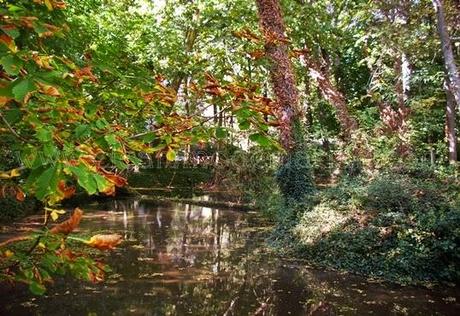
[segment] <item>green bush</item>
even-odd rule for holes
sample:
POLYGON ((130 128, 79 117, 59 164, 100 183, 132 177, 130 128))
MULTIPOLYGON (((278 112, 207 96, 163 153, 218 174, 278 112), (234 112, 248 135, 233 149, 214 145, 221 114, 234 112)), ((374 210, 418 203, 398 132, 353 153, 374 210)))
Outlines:
POLYGON ((410 190, 409 184, 397 178, 385 176, 372 181, 370 184, 367 191, 366 206, 384 212, 407 212, 411 209, 413 201, 410 190))
POLYGON ((292 152, 286 157, 284 162, 279 169, 276 175, 276 179, 283 197, 288 201, 291 201, 295 203, 303 202, 314 194, 315 190, 314 183, 312 177, 312 169, 306 152, 302 148, 292 152))

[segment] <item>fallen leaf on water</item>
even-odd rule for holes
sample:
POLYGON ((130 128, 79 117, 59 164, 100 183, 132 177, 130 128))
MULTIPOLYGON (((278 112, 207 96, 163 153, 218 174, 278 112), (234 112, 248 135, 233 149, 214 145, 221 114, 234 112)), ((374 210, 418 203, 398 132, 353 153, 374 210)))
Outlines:
POLYGON ((111 234, 105 235, 99 234, 91 237, 89 241, 85 242, 90 246, 101 250, 108 250, 113 249, 113 248, 121 243, 123 238, 121 235, 117 234, 111 234))

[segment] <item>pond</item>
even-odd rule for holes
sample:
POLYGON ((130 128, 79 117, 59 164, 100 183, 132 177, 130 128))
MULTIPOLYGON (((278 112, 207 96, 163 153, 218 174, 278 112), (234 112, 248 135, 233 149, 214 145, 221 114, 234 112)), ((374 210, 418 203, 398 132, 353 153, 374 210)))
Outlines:
POLYGON ((459 289, 446 287, 431 289, 412 287, 402 287, 390 284, 370 282, 364 278, 353 275, 310 268, 303 263, 281 258, 272 253, 265 241, 272 227, 255 213, 197 206, 186 204, 131 200, 114 200, 107 203, 84 207, 86 214, 79 231, 90 233, 105 231, 118 232, 124 236, 125 241, 119 248, 107 255, 105 261, 110 264, 113 272, 104 283, 96 284, 65 280, 57 281, 43 297, 33 297, 25 291, 18 290, 1 297, 0 315, 274 315, 460 315, 459 289))

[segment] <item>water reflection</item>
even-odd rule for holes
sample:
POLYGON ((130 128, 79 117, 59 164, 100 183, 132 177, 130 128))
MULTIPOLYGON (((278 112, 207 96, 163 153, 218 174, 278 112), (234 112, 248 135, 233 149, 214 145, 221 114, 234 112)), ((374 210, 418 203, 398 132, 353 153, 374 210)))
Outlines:
POLYGON ((59 281, 51 288, 47 296, 33 300, 28 294, 15 292, 8 297, 1 297, 0 314, 11 315, 182 315, 319 315, 405 314, 409 315, 426 314, 457 315, 460 311, 457 289, 429 290, 368 283, 359 277, 310 269, 272 256, 264 241, 269 228, 257 215, 182 204, 144 202, 133 200, 115 200, 103 207, 89 212, 80 230, 93 233, 107 231, 117 232, 123 235, 126 241, 120 248, 106 258, 116 273, 103 284, 85 284, 72 281, 59 281))

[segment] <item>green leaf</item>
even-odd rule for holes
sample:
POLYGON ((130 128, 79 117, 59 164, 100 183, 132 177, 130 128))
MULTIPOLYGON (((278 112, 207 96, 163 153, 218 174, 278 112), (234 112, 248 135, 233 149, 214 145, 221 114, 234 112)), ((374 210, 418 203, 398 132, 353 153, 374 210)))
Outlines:
POLYGON ((100 119, 95 122, 97 128, 99 129, 103 129, 109 126, 108 122, 104 119, 100 119))
POLYGON ((250 125, 249 121, 245 120, 241 121, 239 123, 239 129, 241 130, 245 130, 249 129, 250 125))
POLYGON ((98 110, 98 106, 95 104, 87 104, 86 103, 85 108, 86 115, 90 117, 95 115, 96 114, 98 110))
POLYGON ((228 132, 226 128, 218 127, 217 129, 216 127, 215 134, 216 138, 223 139, 221 138, 226 138, 228 136, 228 132))
POLYGON ((13 98, 14 96, 12 90, 13 84, 10 84, 2 88, 0 88, 0 96, 3 96, 9 98, 13 98))
POLYGON ((47 127, 42 127, 38 129, 37 128, 36 135, 37 139, 44 143, 49 142, 51 142, 53 139, 53 134, 51 129, 47 127))
POLYGON ((71 166, 69 167, 70 171, 74 174, 77 179, 79 185, 83 188, 91 195, 96 193, 98 185, 92 173, 85 167, 81 165, 77 166, 71 166))
POLYGON ((17 27, 9 25, 8 26, 4 25, 0 27, 0 29, 14 39, 20 36, 20 32, 17 27))
POLYGON ((156 134, 154 132, 150 132, 146 134, 142 137, 143 142, 145 143, 149 143, 153 141, 156 137, 156 134))
POLYGON ((13 87, 12 91, 14 96, 17 101, 22 102, 23 102, 27 94, 35 90, 36 88, 35 84, 31 79, 27 78, 21 80, 13 87))
POLYGON ((22 113, 19 108, 13 108, 11 109, 6 111, 5 118, 10 124, 14 124, 20 121, 22 117, 22 113))
POLYGON ((264 147, 269 147, 273 145, 273 144, 272 140, 268 137, 264 135, 259 133, 256 133, 251 135, 250 134, 249 139, 254 142, 255 142, 264 147))
POLYGON ((0 63, 8 74, 14 76, 18 75, 22 67, 22 60, 21 60, 15 56, 9 55, 7 55, 0 59, 0 63))
POLYGON ((51 166, 42 173, 38 178, 36 182, 36 198, 40 200, 44 200, 48 195, 56 190, 57 184, 57 166, 51 166))
POLYGON ((91 131, 90 130, 88 125, 86 124, 81 124, 76 127, 74 133, 76 138, 79 139, 85 138, 89 136, 91 131))
POLYGON ((114 148, 112 149, 116 149, 121 148, 121 146, 119 142, 114 134, 108 134, 110 135, 105 135, 104 138, 106 140, 110 147, 114 148))
POLYGON ((46 291, 46 289, 44 285, 39 283, 35 281, 32 281, 29 285, 29 290, 35 295, 43 295, 46 291))
POLYGON ((97 188, 99 192, 102 192, 106 190, 110 185, 109 181, 105 178, 99 174, 93 174, 93 177, 97 185, 97 188))
POLYGON ((166 156, 167 160, 170 161, 174 161, 176 157, 176 152, 170 148, 171 149, 168 149, 166 156))
POLYGON ((15 12, 24 11, 24 8, 11 4, 8 4, 8 11, 11 12, 15 12))
POLYGON ((47 32, 48 30, 44 25, 42 22, 37 22, 37 21, 33 23, 33 27, 36 33, 41 34, 47 32))

